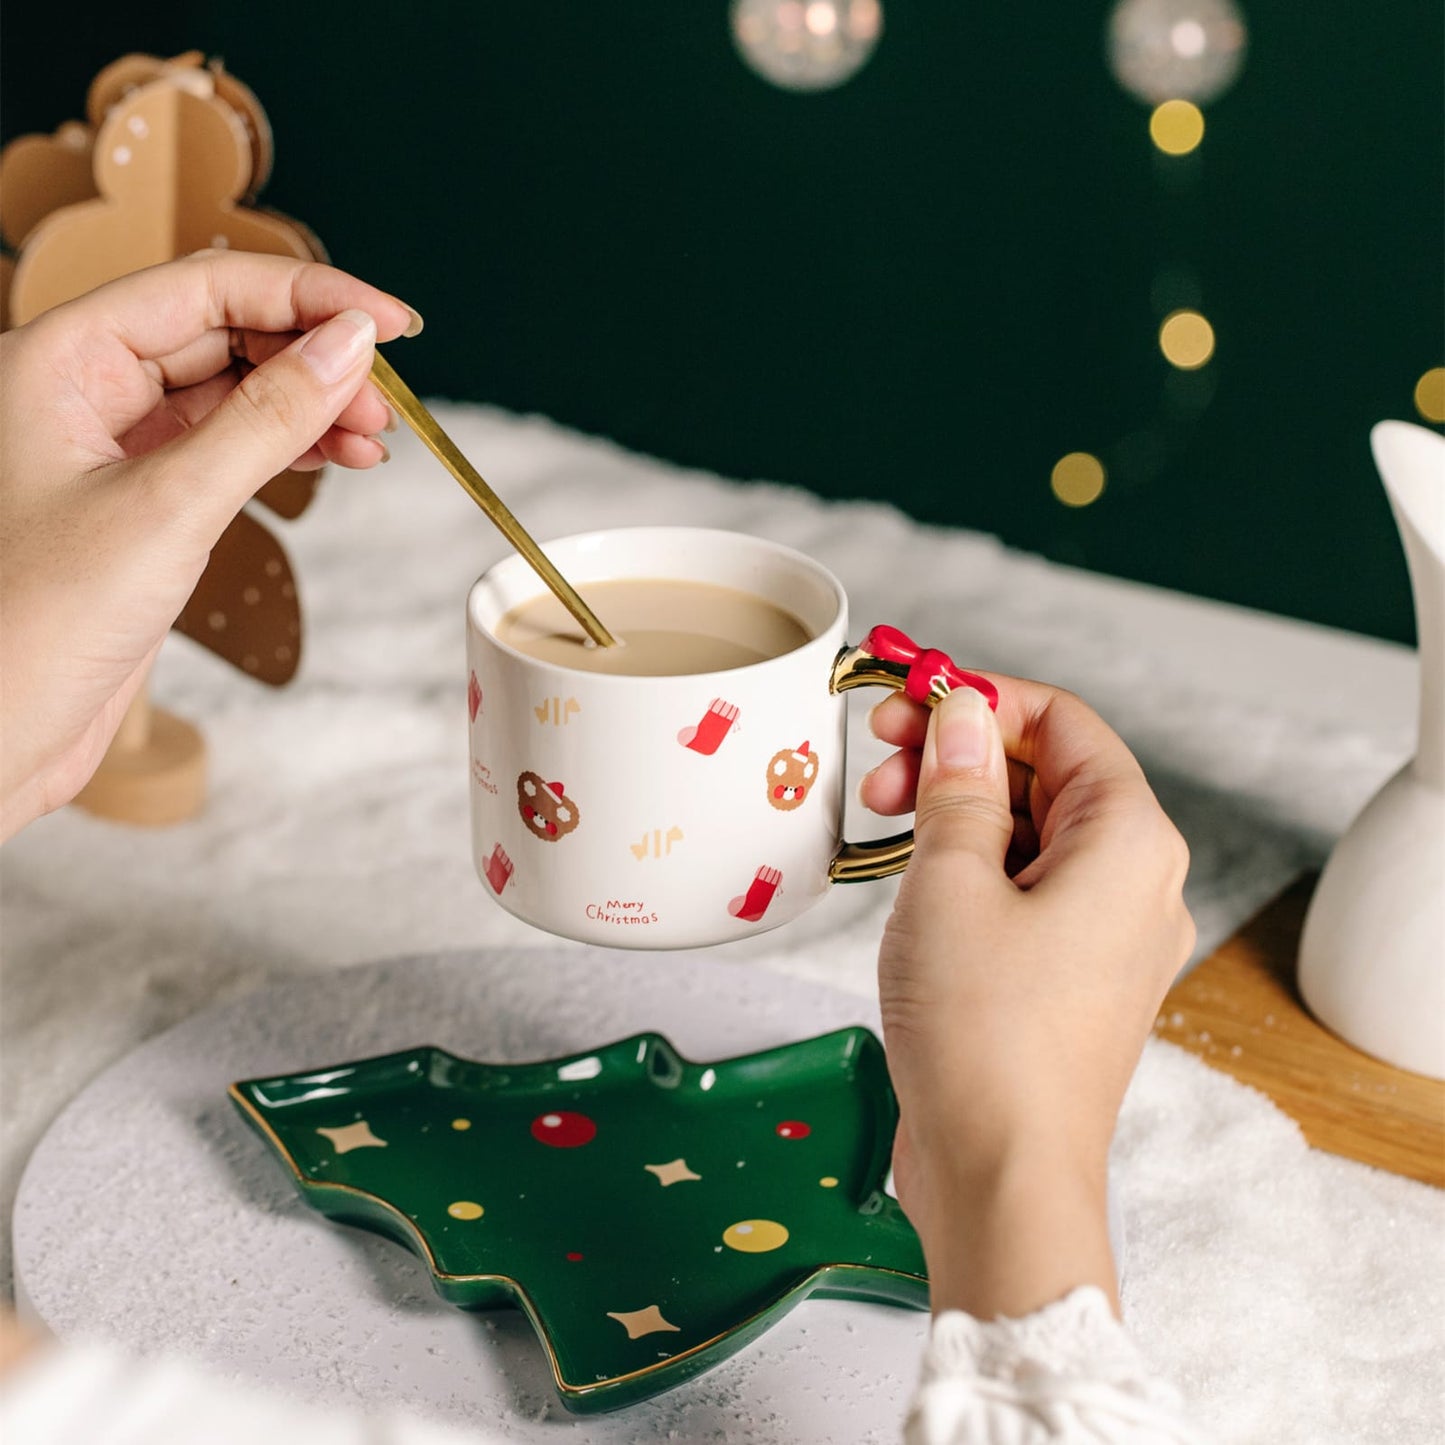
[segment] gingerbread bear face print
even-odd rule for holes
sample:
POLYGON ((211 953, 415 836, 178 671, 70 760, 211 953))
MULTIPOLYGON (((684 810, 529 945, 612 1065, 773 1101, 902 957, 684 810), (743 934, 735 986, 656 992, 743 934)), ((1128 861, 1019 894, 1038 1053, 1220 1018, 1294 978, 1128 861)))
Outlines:
POLYGON ((574 801, 566 796, 561 782, 546 782, 536 772, 526 771, 519 776, 517 784, 519 813, 528 826, 533 835, 544 841, 556 841, 575 830, 580 819, 579 811, 574 801))
POLYGON ((773 808, 783 811, 791 811, 801 806, 812 790, 818 774, 819 758, 806 741, 797 749, 783 748, 770 759, 767 772, 768 800, 773 808))

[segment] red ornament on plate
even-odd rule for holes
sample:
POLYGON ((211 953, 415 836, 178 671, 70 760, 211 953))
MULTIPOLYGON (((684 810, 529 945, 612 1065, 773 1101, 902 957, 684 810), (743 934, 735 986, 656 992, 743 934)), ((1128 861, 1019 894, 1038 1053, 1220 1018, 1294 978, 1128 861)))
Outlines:
POLYGON ((775 1131, 778 1136, 787 1139, 798 1139, 808 1137, 811 1133, 811 1126, 804 1122, 795 1120, 784 1120, 777 1125, 775 1131))
POLYGON ((533 1137, 542 1143, 554 1148, 575 1148, 588 1144, 597 1134, 596 1124, 584 1114, 568 1111, 554 1111, 538 1116, 530 1126, 533 1137))

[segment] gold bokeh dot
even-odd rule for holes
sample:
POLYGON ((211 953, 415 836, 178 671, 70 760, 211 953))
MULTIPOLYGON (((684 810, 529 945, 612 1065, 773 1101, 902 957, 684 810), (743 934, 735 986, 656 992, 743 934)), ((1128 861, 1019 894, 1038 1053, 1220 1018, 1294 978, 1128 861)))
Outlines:
POLYGON ((1417 381, 1414 392, 1415 406, 1422 417, 1431 422, 1445 423, 1445 367, 1435 367, 1426 371, 1417 381))
POLYGON ((1192 310, 1177 310, 1166 317, 1159 330, 1159 346, 1166 359, 1174 366, 1182 370, 1195 370, 1205 365, 1212 357, 1215 347, 1215 335, 1210 322, 1201 314, 1192 310))
POLYGON ((451 1126, 454 1130, 463 1131, 470 1129, 472 1123, 468 1118, 459 1118, 452 1119, 451 1126))
POLYGON ((1199 108, 1190 101, 1179 99, 1163 101, 1152 113, 1149 122, 1149 130, 1152 141, 1159 150, 1171 156, 1183 156, 1195 150, 1202 140, 1205 128, 1204 117, 1199 108))
POLYGON ((1084 507, 1096 501, 1103 491, 1105 484, 1105 470, 1098 458, 1088 452, 1073 452, 1062 457, 1054 466, 1051 476, 1051 488, 1056 498, 1065 505, 1072 507, 1084 507))
POLYGON ((824 1176, 819 1181, 820 1186, 826 1189, 836 1188, 839 1182, 837 1178, 833 1176, 824 1176))
POLYGON ((458 1201, 449 1205, 447 1211, 450 1216, 459 1220, 470 1221, 480 1218, 484 1213, 483 1207, 477 1203, 470 1201, 458 1201))

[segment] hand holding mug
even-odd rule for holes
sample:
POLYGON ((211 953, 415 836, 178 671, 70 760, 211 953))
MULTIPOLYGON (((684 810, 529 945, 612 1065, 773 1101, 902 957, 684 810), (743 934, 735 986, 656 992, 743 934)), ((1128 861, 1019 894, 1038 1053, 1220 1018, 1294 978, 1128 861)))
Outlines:
POLYGON ((863 781, 863 801, 882 814, 915 810, 916 846, 881 945, 879 979, 885 1040, 902 1119, 894 1155, 897 1195, 924 1242, 937 1309, 960 1306, 979 1316, 1025 1314, 1088 1282, 1115 1294, 1105 1211, 1105 1169, 1118 1109, 1165 992, 1191 952, 1195 934, 1181 895, 1189 854, 1123 741, 1077 697, 1036 683, 998 677, 998 718, 975 691, 957 689, 930 714, 904 697, 887 698, 873 713, 874 732, 901 749, 863 781))

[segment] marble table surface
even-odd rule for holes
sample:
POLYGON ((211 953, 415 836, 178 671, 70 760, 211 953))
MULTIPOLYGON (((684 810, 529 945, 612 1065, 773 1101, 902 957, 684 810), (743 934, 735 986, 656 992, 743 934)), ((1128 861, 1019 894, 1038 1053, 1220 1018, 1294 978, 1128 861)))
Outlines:
MULTIPOLYGON (((556 946, 495 906, 475 879, 469 857, 463 603, 468 584, 504 551, 490 525, 411 437, 399 437, 391 464, 364 475, 332 473, 311 511, 294 523, 273 523, 295 560, 306 616, 305 656, 295 684, 275 693, 242 678, 177 636, 166 645, 153 682, 156 700, 202 725, 211 755, 211 799, 202 818, 171 830, 133 833, 68 809, 35 825, 4 850, 0 1173, 7 1221, 20 1167, 51 1119, 90 1077, 152 1035, 214 1001, 238 997, 277 975, 321 972, 389 956, 482 946, 556 946)), ((1132 745, 1194 852, 1188 891, 1204 955, 1300 871, 1318 864, 1356 811, 1413 749, 1416 658, 1403 647, 1076 571, 1010 550, 982 534, 925 527, 878 503, 826 502, 793 488, 731 482, 635 455, 544 421, 477 407, 441 406, 437 415, 539 537, 637 523, 711 525, 771 536, 817 556, 845 582, 857 633, 888 620, 967 664, 1043 678, 1084 694, 1132 745)), ((839 890, 790 928, 716 950, 712 957, 869 993, 873 950, 894 889, 885 883, 839 890)), ((851 765, 858 774, 882 757, 856 706, 850 725, 851 765)), ((893 831, 850 802, 849 836, 893 831)), ((9 1282, 8 1226, 0 1277, 9 1282)))

